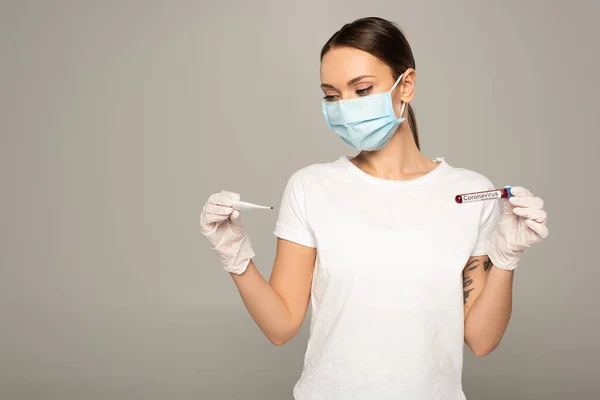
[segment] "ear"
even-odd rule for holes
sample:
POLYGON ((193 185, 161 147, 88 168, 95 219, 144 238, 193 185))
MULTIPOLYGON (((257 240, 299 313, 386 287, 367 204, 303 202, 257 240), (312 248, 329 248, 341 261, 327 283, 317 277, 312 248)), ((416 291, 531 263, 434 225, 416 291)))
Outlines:
POLYGON ((402 80, 399 82, 394 94, 399 97, 396 98, 405 103, 410 103, 415 95, 415 85, 417 81, 417 73, 413 68, 408 68, 402 76, 402 80))
POLYGON ((402 84, 400 92, 402 96, 401 99, 403 102, 410 103, 413 99, 415 91, 416 81, 416 72, 413 68, 408 68, 405 72, 401 84, 402 84))
MULTIPOLYGON (((413 68, 408 68, 403 74, 401 82, 398 83, 398 85, 393 94, 394 104, 398 116, 403 103, 409 103, 413 100, 415 91, 416 79, 416 72, 413 68)), ((406 107, 405 105, 404 115, 406 118, 407 112, 406 107)))

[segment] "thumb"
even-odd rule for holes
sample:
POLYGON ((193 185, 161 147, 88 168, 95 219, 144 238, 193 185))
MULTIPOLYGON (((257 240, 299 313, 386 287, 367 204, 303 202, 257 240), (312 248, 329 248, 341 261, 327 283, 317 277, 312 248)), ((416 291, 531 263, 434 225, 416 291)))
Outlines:
POLYGON ((240 211, 238 210, 234 210, 230 216, 230 222, 232 226, 237 227, 242 227, 243 225, 240 211))

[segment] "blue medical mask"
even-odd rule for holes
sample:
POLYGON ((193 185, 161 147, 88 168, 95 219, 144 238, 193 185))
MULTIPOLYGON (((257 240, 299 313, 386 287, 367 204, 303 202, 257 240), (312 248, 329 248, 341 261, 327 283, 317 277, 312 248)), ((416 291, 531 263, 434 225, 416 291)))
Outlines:
POLYGON ((377 93, 358 98, 331 102, 323 100, 322 105, 323 114, 329 127, 333 129, 341 138, 344 142, 355 149, 371 151, 383 148, 392 137, 400 123, 406 119, 402 117, 406 103, 402 103, 401 118, 396 118, 391 94, 401 80, 401 74, 390 91, 377 93))

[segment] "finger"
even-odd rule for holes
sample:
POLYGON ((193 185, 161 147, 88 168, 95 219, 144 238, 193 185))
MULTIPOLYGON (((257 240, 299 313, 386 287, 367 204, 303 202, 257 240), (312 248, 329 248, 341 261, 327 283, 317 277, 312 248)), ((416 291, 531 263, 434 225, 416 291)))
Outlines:
POLYGON ((503 209, 502 213, 505 215, 510 214, 512 214, 512 211, 513 207, 511 203, 506 198, 502 200, 503 205, 503 209))
POLYGON ((205 208, 205 213, 210 215, 211 214, 228 217, 233 211, 233 207, 229 206, 217 205, 209 203, 208 203, 205 208))
POLYGON ((544 210, 528 208, 515 207, 513 210, 513 213, 519 216, 529 220, 533 220, 539 223, 545 223, 547 218, 547 214, 544 210))
POLYGON ((224 206, 217 205, 207 202, 204 206, 201 214, 204 222, 208 224, 213 224, 222 222, 226 220, 229 216, 233 210, 233 208, 224 206))
POLYGON ((231 196, 226 193, 221 192, 221 193, 214 194, 209 197, 208 202, 209 203, 217 205, 226 206, 230 207, 233 206, 233 200, 232 196, 231 196))
POLYGON ((209 224, 221 223, 229 218, 229 214, 221 214, 203 213, 203 218, 206 223, 209 224))
POLYGON ((537 234, 541 239, 545 239, 548 235, 549 231, 546 225, 544 224, 539 223, 532 220, 526 220, 525 222, 529 228, 537 234))
POLYGON ((200 216, 200 227, 201 233, 205 234, 206 235, 212 231, 216 226, 217 225, 215 222, 211 222, 207 217, 207 216, 203 211, 200 216))
POLYGON ((521 186, 512 186, 514 187, 510 187, 510 193, 515 197, 531 197, 533 196, 531 192, 527 189, 521 186))
POLYGON ((541 198, 537 197, 512 197, 508 199, 511 204, 516 207, 528 208, 539 209, 543 209, 544 202, 541 198))
POLYGON ((227 191, 221 191, 221 194, 225 195, 229 197, 233 200, 239 201, 240 200, 240 196, 238 193, 227 191))

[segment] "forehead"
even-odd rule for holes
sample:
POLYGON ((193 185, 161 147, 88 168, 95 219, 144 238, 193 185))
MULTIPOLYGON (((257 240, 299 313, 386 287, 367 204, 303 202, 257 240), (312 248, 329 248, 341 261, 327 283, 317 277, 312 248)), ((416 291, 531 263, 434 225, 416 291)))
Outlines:
POLYGON ((358 76, 368 74, 366 75, 382 76, 391 72, 390 67, 378 58, 364 51, 355 48, 347 47, 337 47, 328 51, 323 58, 321 62, 320 73, 322 83, 329 83, 334 85, 346 82, 351 79, 358 76))

